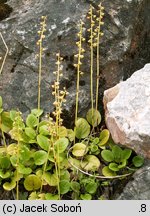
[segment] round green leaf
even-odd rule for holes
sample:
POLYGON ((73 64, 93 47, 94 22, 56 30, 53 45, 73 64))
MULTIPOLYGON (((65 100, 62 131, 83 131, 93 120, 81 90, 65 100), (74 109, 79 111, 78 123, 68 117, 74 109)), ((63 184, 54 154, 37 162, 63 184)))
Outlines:
POLYGON ((39 133, 42 135, 46 136, 50 134, 49 127, 48 125, 43 125, 39 127, 39 133))
POLYGON ((112 150, 113 146, 115 146, 115 144, 111 137, 110 137, 107 144, 108 144, 108 145, 112 150))
POLYGON ((38 199, 38 195, 37 192, 32 192, 29 196, 28 200, 37 200, 38 199))
POLYGON ((13 167, 16 167, 17 165, 17 159, 18 161, 17 156, 18 155, 12 155, 10 158, 11 163, 13 167))
POLYGON ((127 160, 122 160, 121 164, 118 165, 118 168, 121 169, 125 167, 126 167, 127 163, 127 160))
POLYGON ((102 170, 102 174, 106 177, 112 176, 116 176, 116 173, 114 171, 110 170, 108 166, 105 166, 102 170))
POLYGON ((109 150, 102 150, 101 155, 104 160, 108 162, 112 162, 114 158, 113 155, 113 153, 109 150))
POLYGON ((60 126, 58 129, 58 135, 60 138, 67 137, 67 130, 64 126, 60 126))
POLYGON ((100 166, 100 162, 98 158, 96 156, 92 155, 88 155, 84 157, 86 158, 81 162, 81 166, 84 170, 89 171, 93 171, 93 172, 98 170, 100 166))
POLYGON ((36 116, 32 114, 29 114, 27 117, 26 121, 26 125, 29 127, 33 128, 37 126, 38 124, 38 120, 36 116))
POLYGON ((11 176, 11 172, 9 171, 4 172, 3 170, 0 170, 0 177, 3 179, 9 178, 11 176))
MULTIPOLYGON (((57 153, 56 158, 59 157, 59 159, 58 159, 60 163, 62 162, 63 164, 63 160, 64 162, 66 158, 67 160, 67 153, 65 152, 61 153, 58 155, 57 153)), ((61 167, 61 164, 60 165, 61 167)))
POLYGON ((123 150, 118 146, 116 145, 112 147, 112 152, 114 157, 114 161, 118 163, 120 163, 122 160, 122 152, 123 150))
POLYGON ((109 165, 109 169, 113 171, 119 171, 118 164, 114 163, 110 163, 109 165))
POLYGON ((2 113, 4 109, 2 108, 0 108, 0 115, 2 113))
POLYGON ((47 172, 46 171, 43 175, 43 178, 47 183, 48 184, 51 186, 57 186, 58 184, 58 178, 56 174, 54 173, 55 174, 51 174, 47 172))
POLYGON ((45 200, 45 193, 39 193, 38 196, 38 200, 45 200))
POLYGON ((43 110, 39 109, 33 109, 32 108, 31 113, 37 117, 41 116, 43 114, 43 110))
POLYGON ((13 179, 11 182, 5 182, 3 185, 4 190, 10 191, 16 187, 16 183, 13 179))
POLYGON ((0 108, 2 108, 3 103, 2 98, 0 95, 0 108))
POLYGON ((97 137, 93 139, 92 143, 93 145, 97 145, 99 142, 99 138, 97 137))
POLYGON ((5 147, 0 146, 0 157, 7 152, 7 151, 5 147))
POLYGON ((35 174, 40 178, 42 178, 43 171, 41 170, 43 169, 38 169, 35 174))
POLYGON ((38 126, 39 126, 39 128, 44 125, 49 126, 50 124, 51 123, 47 120, 44 120, 40 122, 38 126))
POLYGON ((73 147, 72 154, 77 157, 81 157, 85 155, 86 154, 88 149, 86 145, 82 143, 76 143, 73 147))
POLYGON ((0 165, 2 169, 9 169, 10 165, 11 165, 10 160, 7 156, 3 156, 5 157, 0 158, 0 165))
POLYGON ((75 126, 76 124, 75 131, 75 135, 78 139, 82 139, 87 137, 90 133, 90 126, 87 121, 83 118, 79 118, 76 122, 75 126))
POLYGON ((71 184, 71 188, 74 192, 79 193, 80 191, 80 183, 76 182, 77 181, 72 181, 71 184))
POLYGON ((26 167, 22 164, 19 164, 18 167, 18 172, 22 174, 27 175, 31 174, 32 170, 30 167, 26 167))
POLYGON ((21 161, 25 162, 29 160, 31 157, 32 152, 30 151, 28 147, 24 144, 20 146, 20 155, 19 156, 21 161))
POLYGON ((80 196, 82 200, 91 200, 92 198, 93 197, 89 194, 81 194, 80 196))
POLYGON ((55 194, 47 193, 45 195, 45 199, 48 200, 59 200, 59 195, 55 194))
MULTIPOLYGON (((55 162, 54 155, 54 153, 52 151, 50 152, 48 157, 49 161, 54 162, 55 162)), ((58 161, 58 153, 56 156, 56 161, 58 161)))
POLYGON ((27 176, 24 181, 24 186, 27 191, 31 191, 38 190, 41 186, 41 181, 36 175, 32 174, 28 176, 27 176))
POLYGON ((92 152, 94 153, 99 150, 98 146, 93 144, 90 146, 91 153, 92 152))
POLYGON ((46 151, 48 151, 50 143, 49 144, 49 139, 47 137, 40 134, 40 135, 37 136, 37 142, 41 148, 45 150, 46 151))
POLYGON ((130 157, 132 153, 132 150, 128 149, 124 149, 123 151, 122 149, 122 160, 128 160, 130 157))
POLYGON ((65 180, 69 181, 70 179, 70 174, 68 170, 61 170, 60 173, 60 180, 65 180))
POLYGON ((59 185, 60 187, 60 193, 62 194, 66 194, 70 189, 70 182, 66 180, 61 180, 59 185))
POLYGON ((47 159, 47 154, 48 156, 47 152, 46 152, 42 150, 38 150, 40 151, 36 151, 33 156, 34 160, 36 165, 41 165, 45 163, 47 159))
POLYGON ((14 121, 18 114, 16 110, 11 110, 10 113, 10 117, 12 121, 14 121))
POLYGON ((17 168, 14 172, 14 174, 12 178, 12 180, 16 181, 20 181, 21 178, 23 178, 23 174, 19 173, 17 170, 17 168))
POLYGON ((98 186, 96 182, 93 181, 89 182, 89 183, 85 185, 85 188, 86 192, 90 193, 88 194, 92 194, 96 193, 97 189, 98 186))
POLYGON ((46 198, 45 197, 45 193, 42 193, 32 192, 29 196, 28 200, 45 200, 46 198))
POLYGON ((140 156, 137 156, 133 157, 132 161, 135 167, 141 167, 144 163, 144 158, 140 156))
POLYGON ((75 140, 75 132, 71 129, 67 129, 67 136, 68 138, 71 142, 75 140))
POLYGON ((13 123, 13 122, 10 117, 10 113, 8 112, 2 112, 1 115, 1 129, 4 130, 2 131, 7 133, 12 129, 13 123))
MULTIPOLYGON (((52 151, 50 152, 48 157, 49 161, 54 162, 55 162, 55 160, 56 159, 57 162, 60 161, 58 162, 63 163, 65 161, 66 157, 66 153, 65 152, 58 154, 55 155, 56 158, 55 159, 54 159, 54 154, 52 151)), ((59 165, 61 166, 61 164, 59 165)))
POLYGON ((80 164, 80 160, 78 160, 75 158, 70 157, 69 160, 70 163, 74 165, 78 168, 80 169, 81 168, 80 164))
POLYGON ((62 158, 63 159, 60 163, 60 169, 68 169, 68 168, 70 165, 68 161, 66 153, 65 154, 65 158, 63 155, 62 158))
POLYGON ((25 130, 25 134, 32 139, 34 139, 36 136, 36 132, 33 128, 29 127, 26 127, 25 130))
POLYGON ((55 145, 55 150, 59 152, 57 153, 61 153, 65 151, 69 143, 68 139, 66 138, 61 138, 57 140, 54 145, 55 145))
POLYGON ((88 122, 94 127, 98 126, 100 124, 101 120, 101 115, 99 111, 95 109, 91 109, 93 108, 89 109, 89 111, 87 113, 86 117, 88 122))
POLYGON ((104 145, 108 142, 110 135, 110 134, 109 130, 105 129, 101 131, 99 139, 100 141, 98 145, 100 146, 100 147, 104 145))
MULTIPOLYGON (((33 140, 28 136, 27 135, 23 130, 21 136, 21 141, 25 143, 31 143, 33 140)), ((36 140, 34 140, 34 143, 36 143, 36 140)))

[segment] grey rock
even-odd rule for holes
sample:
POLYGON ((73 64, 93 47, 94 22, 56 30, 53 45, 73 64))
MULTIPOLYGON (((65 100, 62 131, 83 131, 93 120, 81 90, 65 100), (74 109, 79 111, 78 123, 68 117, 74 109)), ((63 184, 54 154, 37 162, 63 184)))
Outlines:
POLYGON ((104 92, 104 103, 106 112, 105 115, 106 124, 110 132, 115 143, 119 143, 128 147, 132 149, 137 153, 142 155, 146 158, 150 158, 150 64, 146 64, 144 68, 135 72, 130 78, 125 81, 118 84, 114 87, 104 92))
MULTIPOLYGON (((38 52, 36 44, 38 37, 37 32, 39 28, 40 18, 43 15, 47 15, 47 30, 44 45, 46 49, 43 59, 42 93, 42 106, 45 111, 49 112, 53 110, 52 104, 53 100, 49 87, 52 83, 54 79, 52 72, 55 70, 55 53, 59 51, 64 58, 63 65, 64 75, 61 81, 62 85, 65 85, 70 93, 69 101, 66 105, 66 109, 73 116, 75 106, 76 72, 73 65, 75 62, 73 56, 77 51, 75 44, 76 39, 76 34, 78 31, 78 24, 80 19, 86 20, 86 16, 90 3, 96 8, 100 0, 91 1, 79 0, 53 0, 49 1, 45 0, 27 0, 10 0, 6 2, 12 9, 11 14, 8 10, 9 17, 4 16, 0 24, 0 28, 3 35, 9 48, 9 53, 2 76, 0 78, 0 93, 4 99, 4 107, 8 109, 17 107, 23 112, 27 112, 37 104, 37 81, 38 63, 35 57, 38 52)), ((150 54, 149 37, 150 28, 149 25, 150 18, 149 13, 150 2, 147 0, 134 0, 130 1, 114 0, 104 2, 105 10, 105 17, 104 19, 105 25, 103 29, 105 35, 102 39, 100 48, 101 56, 100 61, 101 67, 100 92, 100 102, 101 101, 104 89, 108 89, 118 83, 121 79, 125 79, 132 74, 135 70, 139 68, 149 61, 150 54)), ((88 50, 84 60, 85 63, 82 69, 85 73, 81 81, 81 93, 79 111, 82 116, 90 106, 90 98, 89 100, 90 91, 89 70, 90 72, 89 51, 88 43, 84 45, 88 50)), ((0 56, 4 56, 4 47, 0 40, 0 56)), ((88 36, 85 32, 85 36, 88 41, 88 36)), ((101 103, 98 107, 102 107, 101 103)))
POLYGON ((14 200, 14 197, 12 191, 6 191, 2 188, 0 188, 1 192, 0 193, 0 200, 14 200))
POLYGON ((125 187, 123 191, 118 197, 116 195, 116 199, 121 200, 149 200, 150 198, 150 186, 149 188, 150 182, 150 160, 145 166, 137 171, 133 176, 133 180, 130 181, 125 187))
MULTIPOLYGON (((0 27, 3 31, 2 32, 9 49, 9 55, 2 75, 0 81, 1 95, 4 99, 4 106, 6 109, 15 108, 19 108, 24 113, 37 106, 37 97, 38 63, 36 56, 38 52, 38 48, 36 44, 38 37, 37 31, 39 30, 40 17, 43 15, 47 15, 47 27, 46 38, 44 44, 45 49, 45 54, 43 57, 42 85, 41 96, 41 105, 47 113, 53 110, 52 102, 53 104, 53 98, 51 95, 51 86, 54 80, 53 71, 56 70, 55 64, 56 58, 55 54, 60 51, 62 56, 64 57, 63 70, 64 75, 61 81, 61 86, 65 86, 72 92, 68 97, 69 104, 68 102, 65 107, 67 111, 71 109, 75 103, 75 79, 76 73, 73 64, 73 56, 76 52, 75 42, 76 40, 76 33, 78 30, 78 24, 80 19, 88 11, 89 4, 79 1, 74 0, 72 1, 67 0, 63 1, 59 0, 60 1, 51 0, 53 1, 20 1, 14 0, 7 2, 13 9, 13 11, 9 17, 9 18, 0 23, 0 27)), ((89 104, 89 99, 87 102, 87 88, 85 89, 81 88, 81 93, 82 97, 78 103, 82 104, 80 111, 84 106, 84 110, 89 104), (82 103, 84 99, 85 103, 82 103)), ((0 52, 2 56, 4 53, 4 49, 1 40, 0 43, 2 48, 0 52)))
POLYGON ((4 4, 8 1, 6 0, 1 0, 0 3, 0 21, 8 17, 9 17, 10 13, 12 12, 12 8, 7 4, 4 4))

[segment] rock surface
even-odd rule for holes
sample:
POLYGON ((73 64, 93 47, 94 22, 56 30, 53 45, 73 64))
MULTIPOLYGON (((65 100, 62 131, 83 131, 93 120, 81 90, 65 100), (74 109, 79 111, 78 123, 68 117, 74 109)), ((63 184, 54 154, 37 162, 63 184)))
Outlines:
POLYGON ((118 84, 114 87, 104 92, 104 104, 106 112, 105 118, 106 120, 106 124, 110 132, 115 143, 119 143, 133 149, 137 153, 142 155, 147 158, 150 158, 150 64, 146 64, 144 68, 135 72, 130 78, 125 81, 118 84))
POLYGON ((146 165, 142 168, 137 171, 133 176, 133 180, 128 183, 125 187, 122 193, 116 198, 119 200, 150 200, 150 162, 147 162, 147 165, 146 165))
MULTIPOLYGON (((64 75, 61 81, 62 85, 65 85, 70 93, 68 97, 68 102, 65 108, 68 115, 74 117, 75 92, 76 86, 75 82, 76 78, 76 72, 73 64, 75 63, 73 56, 76 52, 75 42, 78 29, 78 24, 80 19, 85 19, 90 3, 96 8, 100 0, 93 1, 75 0, 53 0, 49 1, 45 0, 8 0, 10 1, 2 0, 0 4, 4 6, 9 5, 12 11, 5 15, 0 23, 0 28, 3 35, 9 48, 9 55, 7 59, 3 73, 0 78, 0 93, 4 98, 4 105, 6 109, 14 108, 18 108, 24 113, 29 112, 29 110, 37 105, 37 77, 38 65, 35 57, 38 51, 36 45, 38 38, 37 32, 39 28, 40 17, 47 14, 47 29, 44 47, 46 48, 43 65, 43 72, 41 98, 42 106, 47 113, 53 110, 52 104, 53 100, 49 87, 52 83, 54 79, 52 73, 55 69, 55 53, 60 50, 61 54, 64 58, 63 65, 64 75)), ((113 0, 104 2, 105 10, 105 15, 104 19, 105 25, 103 30, 105 35, 101 42, 101 57, 100 61, 101 67, 100 94, 100 100, 102 97, 103 91, 117 84, 120 80, 125 79, 131 75, 135 70, 140 68, 150 60, 150 48, 149 44, 150 28, 150 18, 149 14, 150 4, 150 0, 130 0, 132 1, 113 0)), ((80 85, 81 93, 79 110, 83 114, 90 107, 89 76, 89 50, 86 55, 84 68, 83 66, 84 75, 81 79, 80 85)), ((4 47, 0 40, 0 56, 4 56, 4 47)), ((86 43, 84 47, 89 47, 86 43)), ((99 107, 102 107, 101 102, 99 107)), ((87 35, 85 35, 88 41, 87 35)))

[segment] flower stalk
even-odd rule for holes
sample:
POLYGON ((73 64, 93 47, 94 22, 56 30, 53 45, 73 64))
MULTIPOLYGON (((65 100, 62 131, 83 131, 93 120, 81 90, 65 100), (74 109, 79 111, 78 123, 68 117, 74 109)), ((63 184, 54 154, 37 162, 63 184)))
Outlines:
POLYGON ((96 20, 98 23, 97 27, 96 27, 95 31, 97 34, 96 40, 97 54, 97 73, 96 88, 96 103, 95 108, 97 111, 98 107, 98 97, 99 87, 100 71, 100 60, 99 62, 100 56, 100 46, 99 48, 100 40, 101 36, 103 36, 103 32, 101 32, 101 26, 105 23, 103 22, 102 21, 104 14, 104 6, 103 8, 101 2, 98 7, 99 7, 99 10, 97 11, 99 15, 98 16, 96 19, 96 20))
POLYGON ((39 58, 39 69, 38 84, 38 110, 40 110, 41 93, 41 83, 42 67, 42 57, 44 49, 43 48, 43 40, 45 37, 44 32, 45 34, 46 28, 46 21, 47 17, 46 16, 42 16, 41 19, 41 23, 40 23, 41 25, 40 30, 38 32, 39 36, 39 40, 37 41, 37 45, 39 48, 39 55, 37 55, 39 58))
POLYGON ((77 58, 77 64, 74 64, 75 68, 76 66, 77 72, 77 76, 76 91, 76 102, 75 117, 75 124, 76 122, 78 117, 78 113, 79 99, 79 89, 80 75, 83 75, 83 72, 81 70, 81 66, 82 64, 81 59, 85 58, 84 57, 83 53, 85 52, 85 51, 82 46, 82 44, 85 40, 85 38, 83 36, 83 25, 84 25, 83 21, 80 21, 80 27, 79 27, 80 29, 77 35, 79 39, 76 43, 76 44, 78 48, 78 54, 77 54, 73 57, 77 58))

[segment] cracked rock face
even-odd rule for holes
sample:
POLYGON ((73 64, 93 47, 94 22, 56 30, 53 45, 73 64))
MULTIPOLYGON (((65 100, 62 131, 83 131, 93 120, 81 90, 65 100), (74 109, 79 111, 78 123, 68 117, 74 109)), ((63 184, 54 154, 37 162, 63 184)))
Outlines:
POLYGON ((150 64, 146 64, 144 68, 135 72, 130 78, 125 81, 118 84, 114 87, 104 92, 104 96, 105 116, 106 124, 110 132, 115 143, 119 143, 128 147, 132 149, 137 153, 142 155, 146 158, 150 158, 150 64))
POLYGON ((150 198, 150 186, 149 188, 150 182, 150 162, 147 162, 147 163, 144 167, 140 169, 133 175, 133 179, 126 185, 122 193, 116 198, 119 200, 149 200, 150 198))
MULTIPOLYGON (((38 62, 36 58, 38 51, 36 44, 38 37, 37 31, 39 30, 40 16, 47 15, 47 30, 44 45, 46 49, 43 59, 42 86, 41 97, 41 105, 46 112, 50 112, 54 109, 52 105, 53 101, 51 93, 50 87, 54 79, 52 72, 56 70, 55 65, 56 58, 55 53, 59 51, 64 58, 63 65, 64 76, 61 81, 61 85, 66 87, 70 94, 67 99, 68 102, 64 108, 68 112, 67 119, 69 115, 74 119, 76 80, 76 71, 74 67, 75 60, 73 56, 77 51, 75 44, 77 39, 76 34, 79 31, 78 26, 80 19, 86 20, 86 16, 91 2, 96 9, 100 1, 98 0, 93 1, 75 0, 53 0, 49 1, 45 0, 8 0, 10 1, 2 0, 0 4, 7 4, 13 10, 8 11, 9 17, 5 15, 0 23, 0 28, 2 33, 9 48, 9 54, 2 74, 0 78, 0 93, 4 100, 4 107, 7 109, 14 108, 18 108, 24 113, 28 113, 30 109, 37 107, 37 92, 38 62)), ((99 108, 102 109, 102 99, 103 91, 117 84, 120 80, 128 78, 134 71, 140 68, 150 60, 150 50, 149 41, 150 29, 149 25, 150 21, 149 11, 150 7, 150 0, 113 0, 104 2, 105 10, 105 15, 104 19, 105 25, 103 29, 104 36, 101 41, 100 51, 101 55, 100 62, 101 77, 100 81, 99 94, 100 101, 99 108)), ((80 83, 79 111, 81 115, 84 115, 90 106, 90 76, 89 45, 86 43, 87 52, 84 61, 85 63, 82 69, 84 73, 80 83)), ((4 56, 6 50, 0 40, 0 56, 4 56)), ((86 41, 88 41, 88 36, 85 32, 86 41)))
POLYGON ((8 1, 6 0, 1 0, 0 3, 0 21, 8 17, 9 17, 10 13, 12 12, 12 8, 7 4, 4 4, 8 1))

